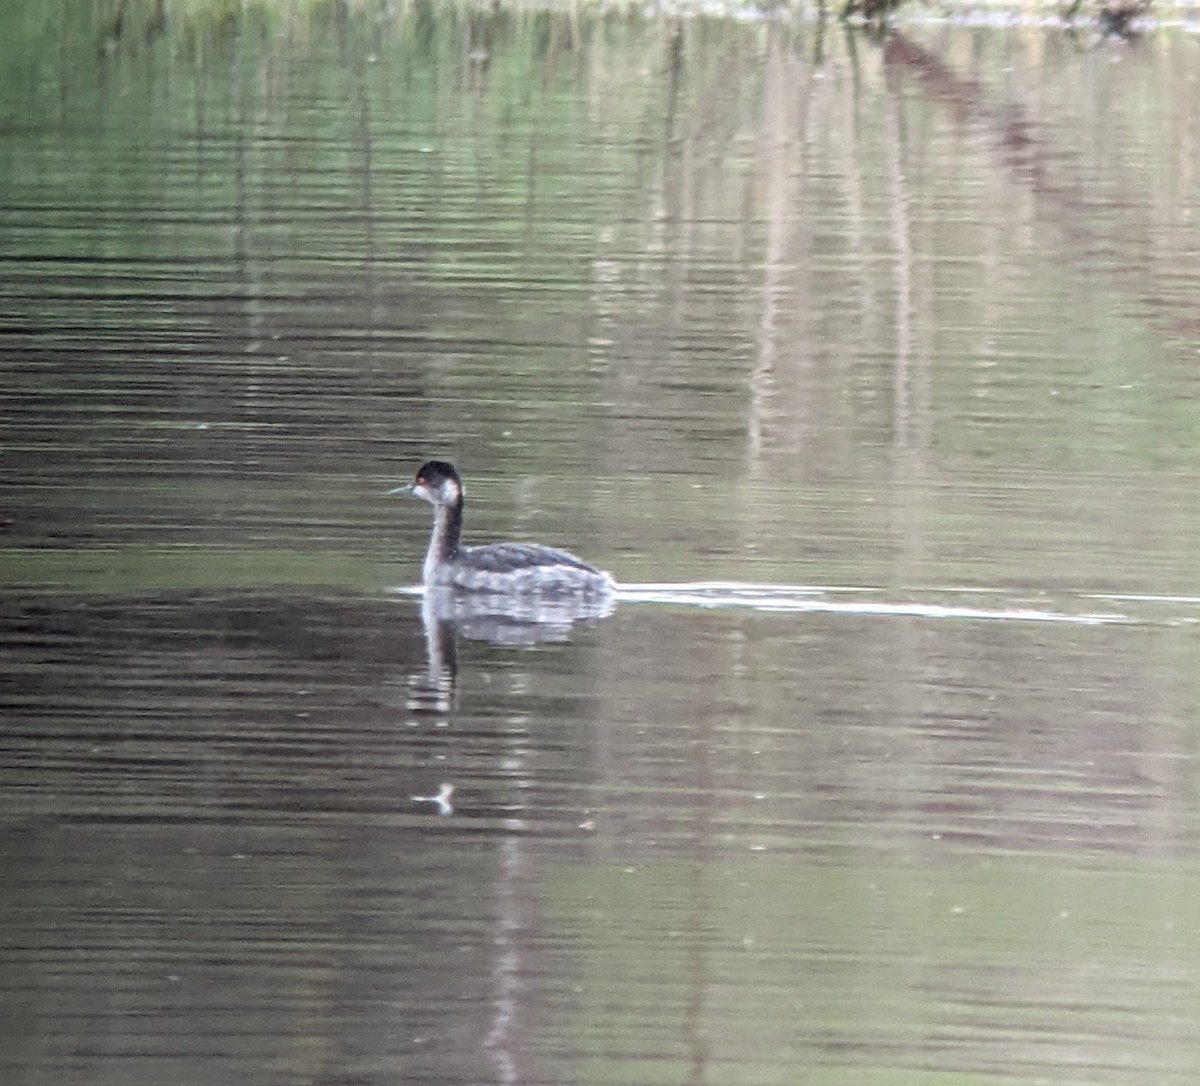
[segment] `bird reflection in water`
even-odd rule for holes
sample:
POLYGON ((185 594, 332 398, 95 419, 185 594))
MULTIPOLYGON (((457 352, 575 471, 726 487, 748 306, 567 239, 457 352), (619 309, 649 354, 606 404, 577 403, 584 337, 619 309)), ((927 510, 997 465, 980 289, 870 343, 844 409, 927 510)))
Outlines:
POLYGON ((448 682, 451 686, 457 673, 457 641, 459 637, 509 646, 531 646, 542 643, 567 641, 576 623, 594 623, 612 613, 615 607, 614 597, 553 596, 533 594, 494 594, 462 591, 449 588, 428 588, 424 593, 421 612, 426 638, 428 677, 431 685, 442 687, 448 682))
MULTIPOLYGON (((567 641, 576 623, 594 624, 613 612, 616 601, 611 597, 587 600, 579 597, 540 597, 536 595, 496 595, 450 589, 431 588, 424 591, 421 610, 427 654, 425 679, 411 682, 407 708, 411 712, 443 718, 454 710, 458 660, 458 639, 481 640, 499 645, 528 647, 541 643, 567 641)), ((453 815, 454 784, 443 781, 435 794, 411 796, 412 803, 433 804, 439 815, 453 815)))

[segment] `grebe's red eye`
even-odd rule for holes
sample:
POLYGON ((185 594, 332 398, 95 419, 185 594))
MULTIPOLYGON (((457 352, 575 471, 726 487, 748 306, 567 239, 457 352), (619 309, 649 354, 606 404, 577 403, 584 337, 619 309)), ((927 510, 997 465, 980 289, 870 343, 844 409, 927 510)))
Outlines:
POLYGON ((422 475, 418 475, 416 480, 419 485, 426 485, 426 478, 422 475))

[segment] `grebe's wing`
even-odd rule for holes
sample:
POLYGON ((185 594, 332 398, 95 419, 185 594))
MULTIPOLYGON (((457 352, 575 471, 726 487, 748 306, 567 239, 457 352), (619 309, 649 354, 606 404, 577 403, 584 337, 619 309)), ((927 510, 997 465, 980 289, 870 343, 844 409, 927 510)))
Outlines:
POLYGON ((528 543, 499 543, 469 548, 461 559, 480 572, 503 573, 523 569, 567 568, 589 573, 600 574, 599 570, 567 551, 528 543))

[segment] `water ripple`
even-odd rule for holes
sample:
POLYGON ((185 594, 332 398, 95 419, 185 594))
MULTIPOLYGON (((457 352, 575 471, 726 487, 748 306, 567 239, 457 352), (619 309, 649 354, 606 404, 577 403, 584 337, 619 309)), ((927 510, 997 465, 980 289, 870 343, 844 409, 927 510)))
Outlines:
MULTIPOLYGON (((939 594, 939 599, 931 601, 916 599, 890 600, 879 598, 884 590, 871 587, 776 584, 727 581, 620 583, 616 595, 617 603, 670 605, 706 608, 743 608, 760 612, 842 614, 861 616, 888 616, 939 619, 1011 621, 1106 625, 1139 623, 1165 620, 1116 612, 1077 611, 1069 609, 1070 598, 1058 607, 1032 606, 1014 601, 990 607, 966 602, 947 602, 946 596, 996 597, 1000 590, 957 588, 939 594)), ((1075 598, 1200 606, 1200 599, 1185 597, 1092 594, 1075 598)), ((401 595, 423 596, 424 588, 417 586, 398 586, 392 590, 401 595)), ((1200 615, 1163 623, 1172 624, 1200 621, 1200 615)))
MULTIPOLYGON (((1128 615, 1114 612, 1072 612, 1028 606, 974 606, 962 603, 928 602, 913 599, 892 601, 877 598, 882 590, 867 587, 754 584, 737 582, 703 581, 702 582, 621 584, 618 601, 633 603, 660 603, 706 607, 741 607, 761 611, 796 613, 812 612, 834 614, 897 616, 942 619, 1060 622, 1090 625, 1130 623, 1138 620, 1128 615), (835 595, 851 597, 846 599, 829 598, 835 595)), ((991 594, 989 590, 955 589, 954 593, 975 596, 991 594)))

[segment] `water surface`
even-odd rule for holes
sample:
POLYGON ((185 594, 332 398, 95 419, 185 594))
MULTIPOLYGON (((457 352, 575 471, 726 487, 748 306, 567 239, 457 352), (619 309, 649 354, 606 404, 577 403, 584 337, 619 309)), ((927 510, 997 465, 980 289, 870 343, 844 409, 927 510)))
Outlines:
POLYGON ((0 1063, 6 1082, 818 1082, 1192 1083, 1200 1066, 1196 751, 1200 410, 1196 383, 1200 97, 1191 35, 1165 31, 1124 46, 1040 28, 913 24, 885 40, 816 24, 316 5, 279 16, 128 13, 119 25, 72 5, 22 8, 0 65, 0 365, 4 378, 2 588, 0 1063), (457 462, 469 489, 468 535, 564 545, 617 574, 624 590, 612 614, 534 627, 474 616, 439 622, 412 591, 428 529, 428 507, 383 494, 432 454, 457 462))

